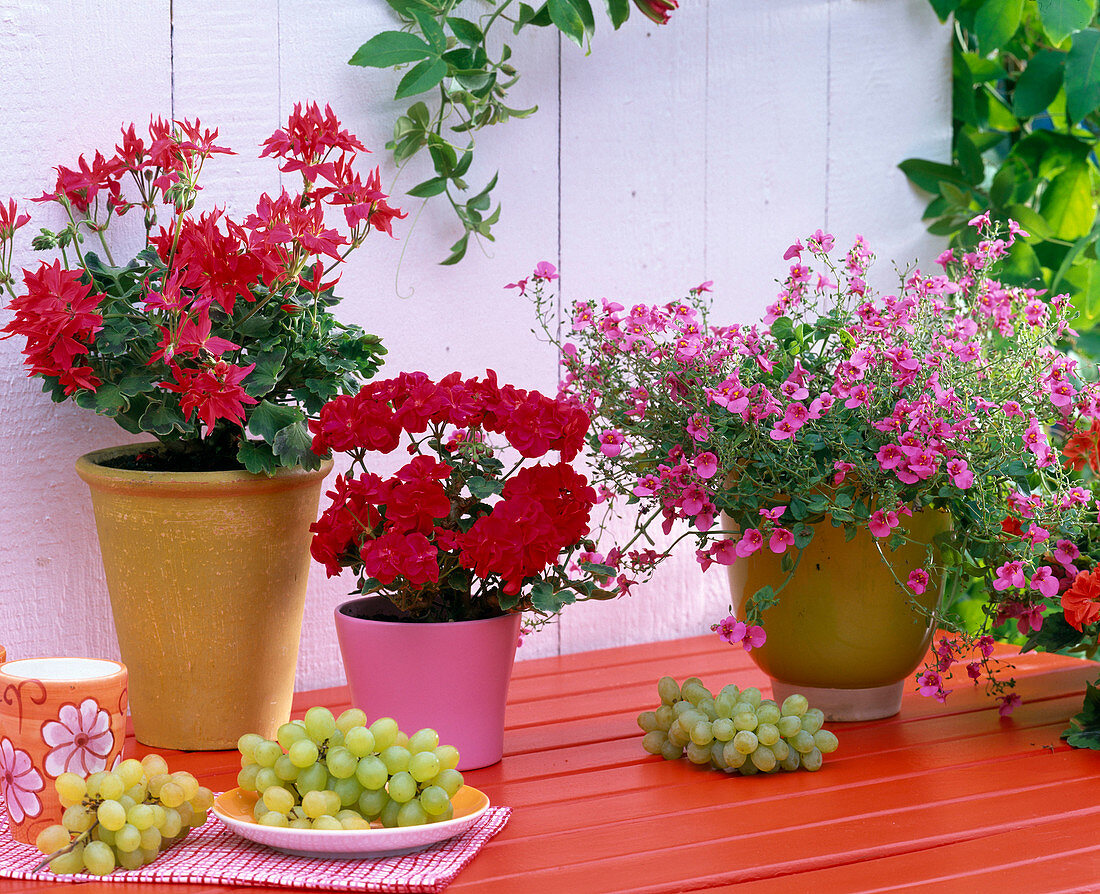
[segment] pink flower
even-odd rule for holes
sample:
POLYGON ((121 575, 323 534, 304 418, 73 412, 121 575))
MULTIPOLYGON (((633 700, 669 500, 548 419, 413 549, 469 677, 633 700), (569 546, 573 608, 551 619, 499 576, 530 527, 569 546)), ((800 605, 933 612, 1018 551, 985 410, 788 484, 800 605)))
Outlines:
POLYGON ((746 627, 745 623, 730 615, 717 624, 715 629, 720 639, 725 642, 732 644, 736 642, 740 642, 744 637, 746 631, 746 627))
POLYGON ((1011 715, 1015 708, 1021 704, 1021 697, 1014 692, 1008 695, 1001 697, 998 712, 1001 717, 1007 717, 1011 715))
POLYGON ((868 526, 873 536, 878 537, 885 537, 889 535, 894 528, 898 526, 899 522, 897 513, 893 511, 885 512, 882 510, 877 510, 871 515, 868 526))
POLYGON ((929 583, 929 577, 926 571, 922 568, 917 568, 912 571, 908 577, 907 584, 916 595, 920 595, 924 593, 929 583))
POLYGON ((42 805, 37 793, 43 790, 44 784, 41 775, 34 769, 29 753, 15 747, 9 739, 4 738, 0 740, 0 794, 5 802, 12 821, 19 824, 27 817, 36 817, 41 813, 42 805))
POLYGON ((794 538, 792 533, 787 529, 780 527, 776 527, 773 531, 769 539, 769 548, 773 553, 780 554, 784 553, 789 547, 794 545, 794 538))
POLYGON ((708 439, 710 435, 710 418, 700 413, 694 413, 689 419, 686 426, 686 431, 695 441, 704 441, 708 439))
POLYGON ((837 461, 833 463, 836 474, 832 482, 836 486, 840 485, 845 479, 847 473, 854 470, 854 465, 841 461, 837 461))
POLYGON ((761 533, 758 529, 748 529, 743 534, 736 547, 736 555, 743 558, 751 555, 760 549, 763 545, 763 537, 761 533))
POLYGON ((609 429, 601 433, 598 437, 600 445, 600 450, 605 456, 613 458, 620 454, 622 446, 625 442, 625 436, 619 430, 609 429))
POLYGON ((724 538, 717 541, 712 550, 712 557, 714 562, 723 565, 733 565, 737 558, 736 545, 732 540, 724 538))
POLYGON ((742 639, 742 644, 745 651, 749 651, 753 648, 757 648, 763 645, 766 640, 766 633, 763 628, 757 625, 748 625, 745 633, 742 639))
POLYGON ((787 507, 785 506, 779 506, 772 509, 759 509, 759 515, 772 521, 777 521, 782 517, 785 512, 787 507))
POLYGON ((73 772, 83 776, 106 769, 108 756, 114 745, 114 738, 110 728, 110 716, 93 698, 86 698, 80 705, 64 704, 59 711, 58 720, 45 723, 42 728, 43 739, 51 748, 45 759, 44 768, 50 776, 56 777, 65 772, 73 772))
POLYGON ((797 241, 788 248, 783 256, 784 260, 800 259, 800 252, 804 250, 804 248, 800 241, 797 241))
POLYGON ((702 480, 708 480, 716 474, 718 466, 717 456, 710 452, 705 452, 696 456, 693 463, 697 474, 702 480))
POLYGON ((997 569, 996 578, 993 583, 994 590, 1003 591, 1009 588, 1024 588, 1026 584, 1021 561, 1012 561, 1004 564, 997 569))
POLYGON ((920 695, 928 697, 934 697, 937 701, 944 702, 949 691, 943 689, 943 680, 939 674, 931 671, 926 671, 916 677, 920 695))
POLYGON ((968 489, 974 484, 974 476, 972 471, 970 471, 966 462, 955 458, 947 463, 947 471, 956 487, 963 489, 968 489))
POLYGON ((1031 578, 1030 584, 1030 588, 1039 592, 1046 598, 1053 598, 1058 595, 1059 587, 1059 580, 1054 576, 1050 566, 1044 565, 1036 569, 1031 578))
POLYGON ((559 278, 556 272, 556 266, 546 261, 541 261, 536 266, 533 272, 532 277, 537 280, 551 281, 559 278))

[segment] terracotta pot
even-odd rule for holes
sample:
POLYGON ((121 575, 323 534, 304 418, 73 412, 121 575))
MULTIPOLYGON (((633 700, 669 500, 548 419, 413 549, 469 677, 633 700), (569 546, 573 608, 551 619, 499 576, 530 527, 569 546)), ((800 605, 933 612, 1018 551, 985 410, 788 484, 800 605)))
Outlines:
POLYGON ((0 794, 4 800, 12 838, 30 844, 45 827, 60 822, 63 810, 52 783, 62 772, 74 772, 83 776, 113 767, 121 757, 125 740, 127 703, 127 668, 119 662, 84 658, 38 658, 8 662, 0 666, 0 794))
POLYGON ((149 745, 182 750, 219 750, 233 747, 241 733, 256 732, 273 739, 278 726, 289 718, 309 566, 309 526, 317 516, 320 488, 331 461, 318 470, 284 469, 269 477, 240 471, 184 473, 130 471, 104 466, 103 461, 150 446, 137 445, 88 453, 77 461, 77 472, 90 486, 102 556, 122 658, 130 673, 130 702, 136 739, 149 745))
POLYGON ((408 735, 428 726, 439 733, 441 743, 455 746, 460 751, 460 771, 493 765, 502 758, 505 704, 522 617, 515 613, 485 620, 436 623, 420 623, 397 620, 398 614, 386 598, 377 596, 353 600, 338 607, 335 614, 338 638, 353 705, 365 710, 370 720, 390 715, 408 735))
MULTIPOLYGON (((943 582, 933 579, 920 597, 897 584, 894 575, 904 583, 913 569, 926 566, 926 546, 936 534, 949 528, 947 515, 929 510, 906 521, 915 542, 892 552, 881 543, 895 574, 884 563, 868 530, 860 529, 854 539, 846 542, 843 529, 819 524, 793 576, 779 595, 777 605, 762 614, 768 641, 748 654, 772 679, 777 701, 796 691, 802 693, 831 720, 864 720, 890 716, 899 711, 905 681, 925 657, 934 630, 929 615, 913 608, 914 601, 929 612, 938 604, 943 582)), ((766 584, 778 588, 788 574, 781 569, 781 557, 764 548, 728 568, 733 602, 742 618, 747 598, 766 584)))

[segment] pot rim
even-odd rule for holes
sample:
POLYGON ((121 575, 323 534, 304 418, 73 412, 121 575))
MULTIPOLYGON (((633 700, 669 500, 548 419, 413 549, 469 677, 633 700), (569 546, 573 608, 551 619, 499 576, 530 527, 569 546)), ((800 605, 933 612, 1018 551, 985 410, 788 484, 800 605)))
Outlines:
POLYGON ((338 623, 344 623, 353 625, 364 624, 374 624, 412 626, 431 628, 441 628, 456 624, 470 625, 500 623, 502 619, 521 618, 521 612, 506 612, 495 617, 473 620, 431 622, 427 621, 405 620, 394 618, 359 618, 345 613, 343 609, 354 604, 374 600, 393 605, 385 596, 375 594, 369 596, 359 595, 343 602, 336 607, 334 614, 338 623))
POLYGON ((100 449, 86 453, 78 458, 75 463, 77 475, 90 484, 94 480, 99 486, 154 484, 159 487, 175 484, 184 485, 207 484, 215 482, 234 483, 296 479, 310 480, 327 476, 333 465, 333 458, 322 459, 320 468, 313 470, 306 470, 300 466, 279 468, 271 475, 238 470, 184 472, 121 469, 103 465, 103 461, 136 453, 161 443, 157 441, 146 441, 100 449))

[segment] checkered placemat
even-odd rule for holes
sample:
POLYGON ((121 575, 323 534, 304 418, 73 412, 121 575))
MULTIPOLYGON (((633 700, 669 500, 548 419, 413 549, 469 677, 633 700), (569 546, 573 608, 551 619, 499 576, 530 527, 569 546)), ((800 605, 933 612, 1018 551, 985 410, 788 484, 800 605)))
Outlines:
POLYGON ((33 846, 18 843, 9 837, 6 810, 0 801, 0 877, 39 881, 159 882, 284 887, 319 890, 385 892, 442 892, 460 871, 509 820, 511 808, 490 808, 467 832, 416 853, 357 860, 331 860, 287 855, 238 837, 211 813, 209 820, 151 864, 138 870, 117 870, 106 876, 76 875, 59 876, 47 871, 33 872, 43 857, 33 846))

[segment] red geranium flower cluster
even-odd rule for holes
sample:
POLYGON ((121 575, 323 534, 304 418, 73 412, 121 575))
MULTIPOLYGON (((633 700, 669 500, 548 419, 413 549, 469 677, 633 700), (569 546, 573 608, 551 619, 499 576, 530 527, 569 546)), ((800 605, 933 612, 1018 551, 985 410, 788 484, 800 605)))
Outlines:
POLYGON ((568 601, 612 595, 596 588, 594 576, 582 582, 567 579, 563 554, 585 544, 597 492, 569 465, 583 445, 589 425, 588 415, 573 403, 498 383, 491 370, 484 379, 464 379, 456 372, 436 382, 423 373, 404 373, 392 379, 368 383, 357 395, 332 399, 310 425, 315 452, 347 452, 361 467, 361 474, 338 475, 329 506, 313 526, 312 553, 332 577, 348 566, 359 572, 361 592, 382 592, 399 607, 420 617, 463 618, 491 615, 500 611, 531 609, 550 615, 568 601), (386 480, 366 470, 365 453, 392 453, 407 435, 414 458, 386 480), (507 468, 489 442, 492 435, 501 436, 520 458, 507 468), (559 462, 525 463, 553 452, 559 453, 559 462))
POLYGON ((25 295, 15 294, 10 268, 13 236, 30 219, 11 202, 0 206, 0 288, 7 287, 15 317, 1 331, 26 338, 26 364, 31 374, 46 377, 58 399, 72 396, 115 418, 129 431, 148 431, 172 443, 203 439, 239 450, 253 410, 266 403, 259 427, 271 451, 242 450, 261 469, 315 460, 306 445, 305 418, 356 378, 367 378, 378 366, 377 340, 354 327, 335 326, 328 313, 338 276, 327 276, 375 229, 392 235, 392 219, 406 216, 388 205, 375 172, 363 181, 355 168, 356 156, 367 149, 340 125, 331 108, 298 104, 286 124, 266 141, 261 155, 282 159, 280 170, 303 176, 301 193, 261 194, 254 212, 238 222, 219 209, 193 214, 201 169, 212 156, 232 151, 217 144, 218 132, 196 122, 151 120, 145 136, 130 123, 111 156, 96 152, 90 163, 82 155, 73 169, 58 165, 55 186, 34 201, 55 203, 63 209, 68 225, 57 234, 44 230, 33 245, 75 254, 77 265, 67 270, 58 260, 24 272, 25 295), (135 207, 145 212, 146 246, 128 265, 116 265, 105 235, 112 221, 135 207), (93 253, 85 234, 93 234, 101 246, 105 261, 93 253), (294 437, 275 437, 287 424, 296 426, 294 437), (98 392, 104 384, 114 387, 90 400, 79 392, 98 392), (342 226, 342 231, 325 219, 328 209, 342 226), (157 225, 158 213, 171 215, 167 225, 157 225), (334 358, 346 358, 346 368, 334 369, 334 358))

